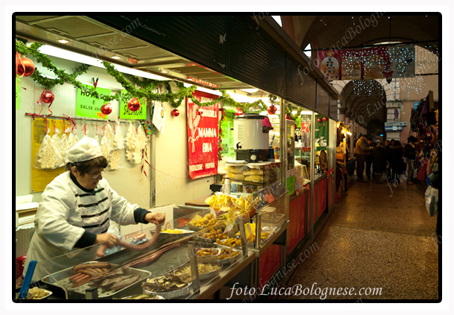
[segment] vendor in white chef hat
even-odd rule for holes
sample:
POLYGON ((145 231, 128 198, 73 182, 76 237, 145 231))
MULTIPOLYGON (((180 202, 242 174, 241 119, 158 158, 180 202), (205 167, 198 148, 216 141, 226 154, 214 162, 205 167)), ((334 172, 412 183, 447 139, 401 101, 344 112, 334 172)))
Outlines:
POLYGON ((118 195, 109 185, 102 175, 103 170, 108 164, 106 158, 102 155, 100 147, 96 139, 85 137, 68 151, 68 162, 66 167, 68 171, 56 177, 45 189, 42 195, 35 219, 35 232, 31 240, 26 259, 25 268, 30 260, 37 260, 37 264, 32 281, 37 281, 49 273, 50 267, 43 269, 42 265, 54 260, 57 265, 59 263, 53 258, 66 254, 71 251, 104 242, 108 247, 114 246, 119 240, 117 236, 107 232, 111 220, 121 225, 125 225, 150 222, 158 225, 165 221, 165 213, 153 213, 134 204, 130 204, 126 199, 118 195))

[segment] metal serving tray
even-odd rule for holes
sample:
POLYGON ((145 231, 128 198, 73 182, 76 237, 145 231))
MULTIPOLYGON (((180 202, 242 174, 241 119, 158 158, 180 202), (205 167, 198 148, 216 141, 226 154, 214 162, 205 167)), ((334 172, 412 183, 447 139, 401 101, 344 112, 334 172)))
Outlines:
MULTIPOLYGON (((75 292, 85 296, 85 290, 93 287, 89 285, 92 282, 88 282, 75 288, 71 288, 72 284, 68 279, 75 274, 72 269, 72 267, 68 268, 60 271, 49 275, 41 279, 42 282, 52 287, 65 288, 69 291, 75 292)), ((101 298, 111 297, 128 288, 138 283, 151 275, 151 272, 134 268, 125 268, 124 271, 125 275, 139 276, 138 280, 131 284, 123 288, 114 291, 98 288, 98 297, 101 298)), ((113 269, 119 265, 111 264, 113 269)), ((89 263, 96 263, 96 261, 86 262, 89 263)))

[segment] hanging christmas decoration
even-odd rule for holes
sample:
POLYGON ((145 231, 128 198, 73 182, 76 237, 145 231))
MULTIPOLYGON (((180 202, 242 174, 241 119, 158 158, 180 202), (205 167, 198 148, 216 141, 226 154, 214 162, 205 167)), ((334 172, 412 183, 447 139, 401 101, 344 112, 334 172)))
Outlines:
POLYGON ((319 122, 319 128, 321 124, 321 120, 322 121, 320 117, 318 117, 317 120, 318 124, 319 122))
POLYGON ((244 112, 241 108, 237 107, 235 110, 235 116, 239 116, 244 114, 244 112))
MULTIPOLYGON (((41 95, 40 100, 45 103, 49 104, 49 108, 51 106, 55 98, 53 92, 49 90, 44 90, 42 94, 41 95)), ((37 102, 41 105, 39 101, 37 102)))
POLYGON ((105 115, 109 115, 112 111, 112 107, 111 103, 108 103, 101 106, 101 112, 105 115))
POLYGON ((20 75, 20 77, 26 77, 32 75, 35 70, 35 66, 33 62, 29 59, 25 57, 21 57, 19 53, 17 51, 16 53, 16 75, 20 75))
POLYGON ((323 126, 325 126, 325 123, 328 119, 325 117, 323 117, 322 121, 323 119, 323 126))
POLYGON ((272 106, 269 106, 267 110, 268 114, 272 115, 276 113, 277 109, 274 105, 270 105, 272 106))
POLYGON ((139 100, 135 97, 134 97, 130 99, 127 104, 129 110, 133 112, 135 112, 140 109, 141 104, 140 104, 139 100))
MULTIPOLYGON (((49 90, 45 89, 41 95, 39 100, 37 102, 40 106, 44 106, 41 103, 41 101, 47 104, 49 104, 48 107, 48 109, 51 113, 52 116, 52 111, 50 110, 50 106, 51 106, 55 98, 53 93, 49 90)), ((40 112, 41 114, 42 109, 42 107, 40 112)))
POLYGON ((173 109, 171 113, 173 117, 178 117, 179 115, 179 110, 177 109, 173 109))

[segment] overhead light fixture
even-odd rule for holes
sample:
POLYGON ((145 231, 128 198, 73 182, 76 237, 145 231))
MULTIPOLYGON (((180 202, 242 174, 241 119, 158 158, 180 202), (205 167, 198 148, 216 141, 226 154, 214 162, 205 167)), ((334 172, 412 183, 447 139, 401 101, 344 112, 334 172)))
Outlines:
POLYGON ((169 72, 165 70, 161 70, 161 73, 167 73, 169 72))
POLYGON ((56 40, 60 43, 63 44, 68 44, 69 42, 69 41, 65 39, 56 40))
POLYGON ((251 89, 240 89, 243 91, 249 93, 254 93, 258 91, 260 89, 253 88, 251 89))
POLYGON ((110 58, 118 60, 118 59, 122 58, 119 56, 113 56, 110 58))
POLYGON ((302 111, 301 114, 304 115, 310 115, 313 113, 310 111, 302 111))
MULTIPOLYGON (((52 46, 44 45, 39 48, 40 52, 46 55, 60 58, 86 64, 104 69, 105 68, 100 60, 95 58, 91 57, 52 46)), ((169 80, 167 78, 147 72, 127 67, 114 64, 114 68, 120 72, 129 74, 145 78, 157 80, 169 80)))

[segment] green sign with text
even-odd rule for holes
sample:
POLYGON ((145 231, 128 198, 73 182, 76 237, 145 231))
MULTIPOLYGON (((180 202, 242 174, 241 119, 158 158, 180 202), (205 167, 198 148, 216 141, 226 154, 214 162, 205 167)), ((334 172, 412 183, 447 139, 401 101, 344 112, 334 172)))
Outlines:
MULTIPOLYGON (((129 100, 123 101, 121 102, 120 107, 120 119, 137 119, 146 120, 147 116, 146 110, 147 108, 147 103, 145 98, 141 99, 138 99, 141 105, 139 109, 137 111, 133 112, 129 110, 127 104, 129 100)), ((129 93, 125 90, 121 90, 121 95, 123 96, 129 93)))
MULTIPOLYGON (((97 99, 86 95, 86 94, 82 93, 81 89, 78 89, 77 93, 76 102, 76 116, 90 118, 96 118, 107 119, 107 115, 102 114, 101 109, 102 105, 109 103, 101 99, 97 99)), ((95 89, 98 93, 110 96, 112 90, 98 87, 95 89)), ((87 87, 91 87, 93 86, 85 85, 87 87)))

